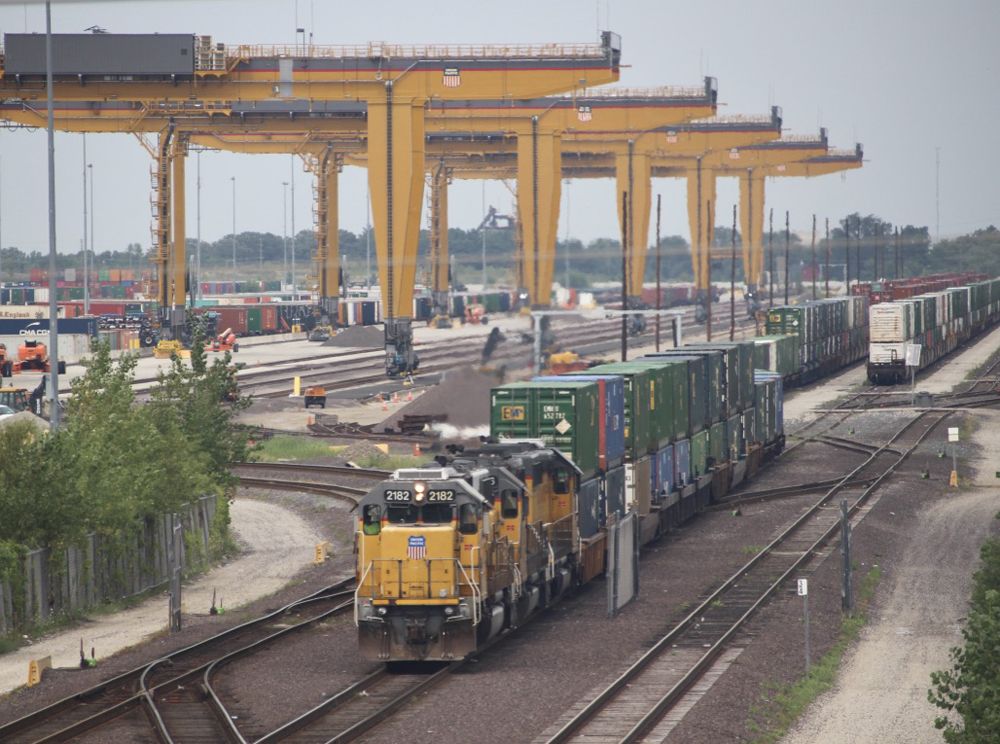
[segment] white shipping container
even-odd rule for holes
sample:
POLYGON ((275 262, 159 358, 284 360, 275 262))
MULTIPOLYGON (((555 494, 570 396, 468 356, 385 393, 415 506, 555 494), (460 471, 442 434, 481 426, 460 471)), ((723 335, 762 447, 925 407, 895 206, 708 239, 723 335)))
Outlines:
POLYGON ((873 343, 870 344, 869 355, 869 361, 873 363, 888 363, 900 360, 905 361, 905 355, 906 343, 873 343))
POLYGON ((64 270, 65 281, 70 282, 77 282, 77 272, 76 268, 68 268, 64 270))
POLYGON ((874 305, 870 310, 870 341, 875 342, 900 342, 909 340, 912 336, 911 332, 913 327, 912 318, 912 304, 901 302, 891 302, 874 305))

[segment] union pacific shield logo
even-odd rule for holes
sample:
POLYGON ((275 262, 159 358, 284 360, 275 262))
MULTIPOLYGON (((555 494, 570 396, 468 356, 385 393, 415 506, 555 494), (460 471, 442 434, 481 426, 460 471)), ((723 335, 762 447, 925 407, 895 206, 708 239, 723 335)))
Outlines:
POLYGON ((592 110, 590 106, 584 106, 582 105, 578 107, 578 120, 582 122, 586 122, 591 121, 592 117, 592 110))
POLYGON ((426 558, 426 538, 423 536, 409 536, 408 541, 407 554, 409 559, 414 560, 422 560, 426 558))
POLYGON ((460 86, 461 82, 460 72, 458 68, 454 67, 449 67, 443 69, 443 86, 451 88, 456 88, 460 86))

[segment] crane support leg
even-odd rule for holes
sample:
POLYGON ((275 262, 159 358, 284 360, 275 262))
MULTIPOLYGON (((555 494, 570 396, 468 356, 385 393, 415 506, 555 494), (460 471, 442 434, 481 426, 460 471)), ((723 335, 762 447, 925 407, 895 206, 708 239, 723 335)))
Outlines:
POLYGON ((372 210, 386 330, 386 369, 389 376, 405 375, 415 371, 418 361, 413 350, 411 322, 424 176, 425 143, 424 100, 414 98, 394 99, 390 81, 384 99, 368 103, 368 134, 369 180, 372 202, 372 210))
POLYGON ((743 239, 743 259, 748 291, 757 292, 763 283, 763 229, 765 209, 764 177, 754 174, 753 169, 749 169, 746 174, 740 176, 740 228, 743 239))
POLYGON ((448 174, 442 161, 432 173, 431 186, 431 209, 430 252, 431 258, 433 317, 436 325, 443 326, 449 322, 449 292, 450 288, 449 273, 448 210, 448 174))
POLYGON ((699 301, 703 303, 711 300, 709 281, 709 255, 714 236, 714 227, 712 223, 712 214, 715 210, 715 172, 703 166, 699 157, 697 165, 687 171, 688 210, 692 249, 692 262, 699 301))
POLYGON ((170 244, 170 280, 172 284, 172 311, 170 315, 171 338, 180 339, 184 331, 187 282, 185 192, 185 167, 187 144, 182 137, 178 136, 174 139, 170 154, 171 160, 172 179, 171 192, 173 229, 170 244))
POLYGON ((170 266, 171 244, 171 166, 170 157, 174 128, 171 124, 159 134, 155 157, 155 163, 151 171, 152 194, 150 199, 153 219, 152 232, 153 249, 151 258, 156 274, 156 297, 164 321, 168 319, 167 311, 171 306, 170 284, 171 280, 170 266))
POLYGON ((326 152, 313 161, 312 168, 316 179, 315 200, 315 218, 316 252, 314 259, 317 265, 319 303, 333 322, 337 316, 337 301, 340 293, 339 270, 339 237, 338 178, 339 167, 329 147, 326 152))
MULTIPOLYGON (((622 194, 628 192, 627 208, 628 228, 628 283, 627 292, 630 306, 636 308, 641 301, 642 290, 648 247, 648 241, 651 201, 651 160, 648 154, 635 153, 630 143, 629 152, 616 155, 617 206, 622 203, 622 194)), ((622 217, 621 210, 616 208, 620 222, 622 217)))
POLYGON ((522 232, 523 244, 521 272, 532 308, 550 306, 561 193, 561 137, 558 133, 539 131, 537 121, 533 121, 531 133, 518 137, 518 206, 522 232))

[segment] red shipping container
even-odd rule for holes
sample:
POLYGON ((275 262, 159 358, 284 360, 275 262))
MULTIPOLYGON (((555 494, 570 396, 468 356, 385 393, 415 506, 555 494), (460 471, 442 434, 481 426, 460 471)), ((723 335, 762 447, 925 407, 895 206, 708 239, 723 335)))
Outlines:
POLYGON ((261 307, 261 329, 263 333, 270 333, 278 330, 277 325, 277 309, 274 305, 261 307))
POLYGON ((238 335, 245 336, 248 332, 248 313, 247 309, 239 306, 217 306, 209 309, 219 314, 217 325, 218 332, 221 332, 228 328, 238 335))

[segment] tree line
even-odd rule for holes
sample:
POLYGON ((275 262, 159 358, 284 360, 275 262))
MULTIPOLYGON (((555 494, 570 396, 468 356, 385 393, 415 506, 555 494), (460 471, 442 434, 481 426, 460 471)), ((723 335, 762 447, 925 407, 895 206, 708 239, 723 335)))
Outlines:
POLYGON ((203 495, 218 494, 219 509, 213 526, 212 547, 217 557, 233 548, 228 532, 227 492, 236 485, 227 464, 247 459, 252 449, 247 428, 234 424, 233 418, 250 403, 242 398, 224 407, 221 402, 234 383, 230 356, 208 363, 200 330, 192 346, 189 366, 176 358, 151 390, 149 401, 138 406, 133 388, 137 355, 127 354, 113 361, 107 342, 96 344, 84 374, 74 379, 64 427, 52 433, 39 428, 35 420, 11 421, 0 427, 0 580, 17 580, 21 560, 31 548, 49 547, 54 555, 66 547, 83 545, 89 532, 99 533, 110 545, 125 545, 149 519, 171 512, 203 495))
MULTIPOLYGON (((879 216, 855 213, 831 222, 828 238, 825 221, 819 222, 816 241, 816 260, 821 272, 829 256, 831 278, 842 279, 849 262, 852 280, 860 274, 862 280, 911 276, 975 268, 994 276, 1000 275, 1000 231, 993 225, 964 236, 933 243, 927 226, 897 226, 879 216)), ((477 229, 450 228, 448 234, 454 281, 461 283, 477 282, 482 270, 485 232, 486 262, 492 281, 515 282, 518 236, 516 227, 477 229)), ((305 273, 316 247, 315 233, 306 229, 286 239, 273 233, 245 232, 236 235, 235 252, 239 278, 257 278, 258 266, 265 264, 264 278, 276 278, 276 268, 294 255, 300 277, 305 273)), ((621 275, 621 242, 616 236, 583 242, 577 239, 556 241, 555 281, 585 289, 591 282, 621 275)), ((339 252, 347 280, 365 283, 371 268, 371 281, 377 281, 377 260, 373 232, 367 228, 357 233, 339 230, 339 252)), ((661 274, 665 281, 690 281, 692 277, 690 246, 685 237, 674 235, 660 239, 661 274)), ((207 279, 229 279, 234 251, 232 234, 201 243, 201 263, 207 279)), ((92 266, 97 269, 148 268, 147 252, 135 242, 122 249, 92 252, 92 266)), ((48 255, 35 251, 26 254, 14 246, 0 249, 0 269, 4 278, 26 277, 31 268, 48 269, 48 255)), ((790 275, 812 264, 813 245, 792 233, 788 248, 790 275)), ((773 251, 776 270, 784 264, 785 238, 784 229, 762 234, 766 271, 773 251)), ((418 281, 429 281, 429 231, 421 230, 418 254, 418 281)), ((733 245, 733 228, 721 224, 715 228, 714 246, 725 250, 733 245)), ((82 268, 82 253, 57 255, 57 268, 82 268)), ((712 261, 712 275, 723 282, 730 277, 729 261, 712 261)), ((656 249, 651 245, 645 262, 648 282, 655 278, 656 249)), ((187 255, 193 257, 198 247, 195 239, 187 239, 187 255)), ((737 256, 737 281, 743 281, 742 263, 737 256)), ((736 231, 736 250, 742 249, 742 235, 736 231)))

